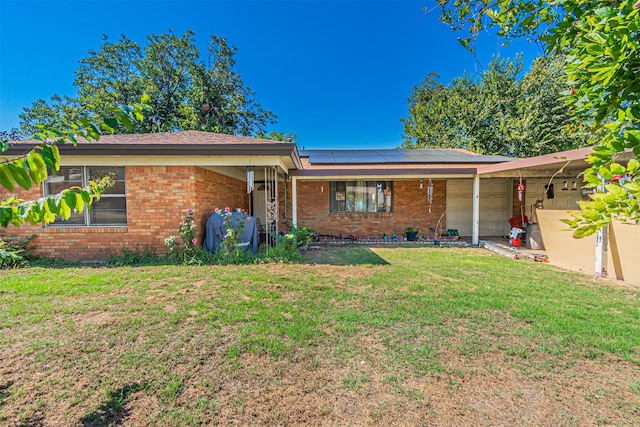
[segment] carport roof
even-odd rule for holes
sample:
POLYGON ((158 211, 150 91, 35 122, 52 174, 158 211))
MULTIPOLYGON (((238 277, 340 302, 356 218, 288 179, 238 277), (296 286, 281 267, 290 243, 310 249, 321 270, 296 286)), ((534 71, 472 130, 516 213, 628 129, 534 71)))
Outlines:
POLYGON ((545 175, 552 171, 556 171, 561 169, 581 171, 589 167, 586 158, 593 148, 591 146, 570 150, 532 157, 518 159, 505 163, 499 163, 479 166, 477 171, 478 175, 511 177, 520 175, 524 177, 529 176, 545 175))

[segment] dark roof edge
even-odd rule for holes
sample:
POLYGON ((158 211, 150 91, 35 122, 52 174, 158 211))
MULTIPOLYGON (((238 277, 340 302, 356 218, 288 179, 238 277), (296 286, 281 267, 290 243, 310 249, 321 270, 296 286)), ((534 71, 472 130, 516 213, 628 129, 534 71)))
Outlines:
MULTIPOLYGON (((261 156, 290 156, 296 168, 302 169, 302 164, 295 144, 265 144, 261 143, 251 144, 160 144, 156 145, 146 144, 111 144, 98 142, 94 144, 79 144, 75 146, 71 144, 63 144, 58 146, 61 155, 125 155, 140 156, 145 155, 156 156, 201 155, 248 156, 252 155, 261 156)), ((7 156, 22 156, 37 144, 29 143, 12 144, 10 149, 1 154, 7 156)))
POLYGON ((397 168, 381 169, 341 169, 303 170, 291 171, 289 176, 302 177, 320 177, 343 176, 354 176, 377 175, 383 176, 392 175, 396 176, 409 175, 453 175, 464 174, 475 175, 477 172, 477 168, 397 168))

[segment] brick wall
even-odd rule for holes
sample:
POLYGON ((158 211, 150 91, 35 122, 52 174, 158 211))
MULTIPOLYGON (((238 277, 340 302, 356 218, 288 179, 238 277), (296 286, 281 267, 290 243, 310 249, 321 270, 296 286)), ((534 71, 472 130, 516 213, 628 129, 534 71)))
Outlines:
POLYGON ((395 234, 401 237, 406 226, 414 226, 419 228, 419 235, 431 236, 429 228, 435 227, 441 216, 440 229, 446 222, 446 216, 442 216, 446 209, 446 180, 433 180, 433 199, 430 206, 427 199, 427 180, 423 180, 423 189, 420 193, 419 180, 411 180, 393 181, 393 212, 387 213, 348 213, 334 214, 329 212, 329 181, 302 181, 298 180, 297 185, 298 224, 312 226, 321 234, 338 235, 378 236, 395 234))
MULTIPOLYGON (((49 227, 24 225, 18 228, 10 226, 0 232, 4 236, 28 236, 36 233, 38 237, 32 242, 33 253, 43 257, 74 260, 102 260, 121 253, 124 248, 129 249, 153 247, 158 253, 166 253, 164 239, 170 235, 177 236, 180 221, 189 209, 193 209, 199 229, 199 244, 204 236, 204 225, 215 207, 223 207, 228 206, 248 208, 248 199, 246 195, 246 188, 243 182, 198 167, 188 166, 128 166, 126 170, 127 202, 128 227, 49 227)), ((15 193, 26 200, 31 200, 42 196, 42 190, 40 186, 27 191, 16 189, 15 193)))
POLYGON ((216 208, 223 209, 228 206, 232 209, 239 208, 249 211, 249 196, 246 192, 246 183, 244 182, 203 168, 195 167, 194 172, 195 195, 193 207, 198 226, 198 242, 201 243, 204 239, 206 223, 216 208))

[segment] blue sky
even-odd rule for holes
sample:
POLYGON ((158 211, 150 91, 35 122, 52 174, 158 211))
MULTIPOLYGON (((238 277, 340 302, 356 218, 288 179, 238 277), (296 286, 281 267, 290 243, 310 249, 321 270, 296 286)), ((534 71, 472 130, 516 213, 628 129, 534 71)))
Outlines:
POLYGON ((115 42, 121 33, 142 44, 147 35, 165 33, 170 29, 180 35, 188 29, 195 31, 198 43, 204 48, 210 34, 226 37, 230 44, 237 46, 236 67, 245 84, 258 94, 259 102, 278 116, 278 122, 270 128, 283 132, 295 132, 300 148, 394 148, 402 142, 402 118, 407 112, 407 99, 413 86, 418 84, 431 72, 438 72, 445 83, 465 72, 480 72, 495 53, 510 58, 522 50, 527 66, 539 52, 537 46, 523 42, 504 48, 496 38, 486 33, 478 41, 478 63, 457 41, 458 35, 437 20, 437 13, 425 16, 421 7, 435 5, 435 0, 413 1, 144 1, 16 1, 0 0, 0 130, 8 130, 18 124, 18 114, 38 98, 48 99, 53 95, 74 95, 74 70, 90 49, 99 49, 104 33, 115 42))

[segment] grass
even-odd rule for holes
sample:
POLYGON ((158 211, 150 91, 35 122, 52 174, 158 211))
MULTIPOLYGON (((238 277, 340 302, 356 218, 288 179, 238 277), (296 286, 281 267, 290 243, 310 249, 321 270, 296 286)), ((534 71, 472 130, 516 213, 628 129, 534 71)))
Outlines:
POLYGON ((563 424, 568 417, 580 424, 640 424, 640 331, 639 288, 591 281, 589 277, 543 265, 499 257, 477 249, 349 246, 309 251, 301 265, 266 264, 243 266, 163 266, 107 268, 34 268, 0 271, 0 354, 6 366, 0 370, 0 424, 168 425, 219 424, 414 424, 471 422, 480 425, 508 425, 508 412, 539 401, 558 408, 557 418, 528 407, 533 424, 563 424), (481 395, 496 408, 489 418, 470 401, 481 395))

